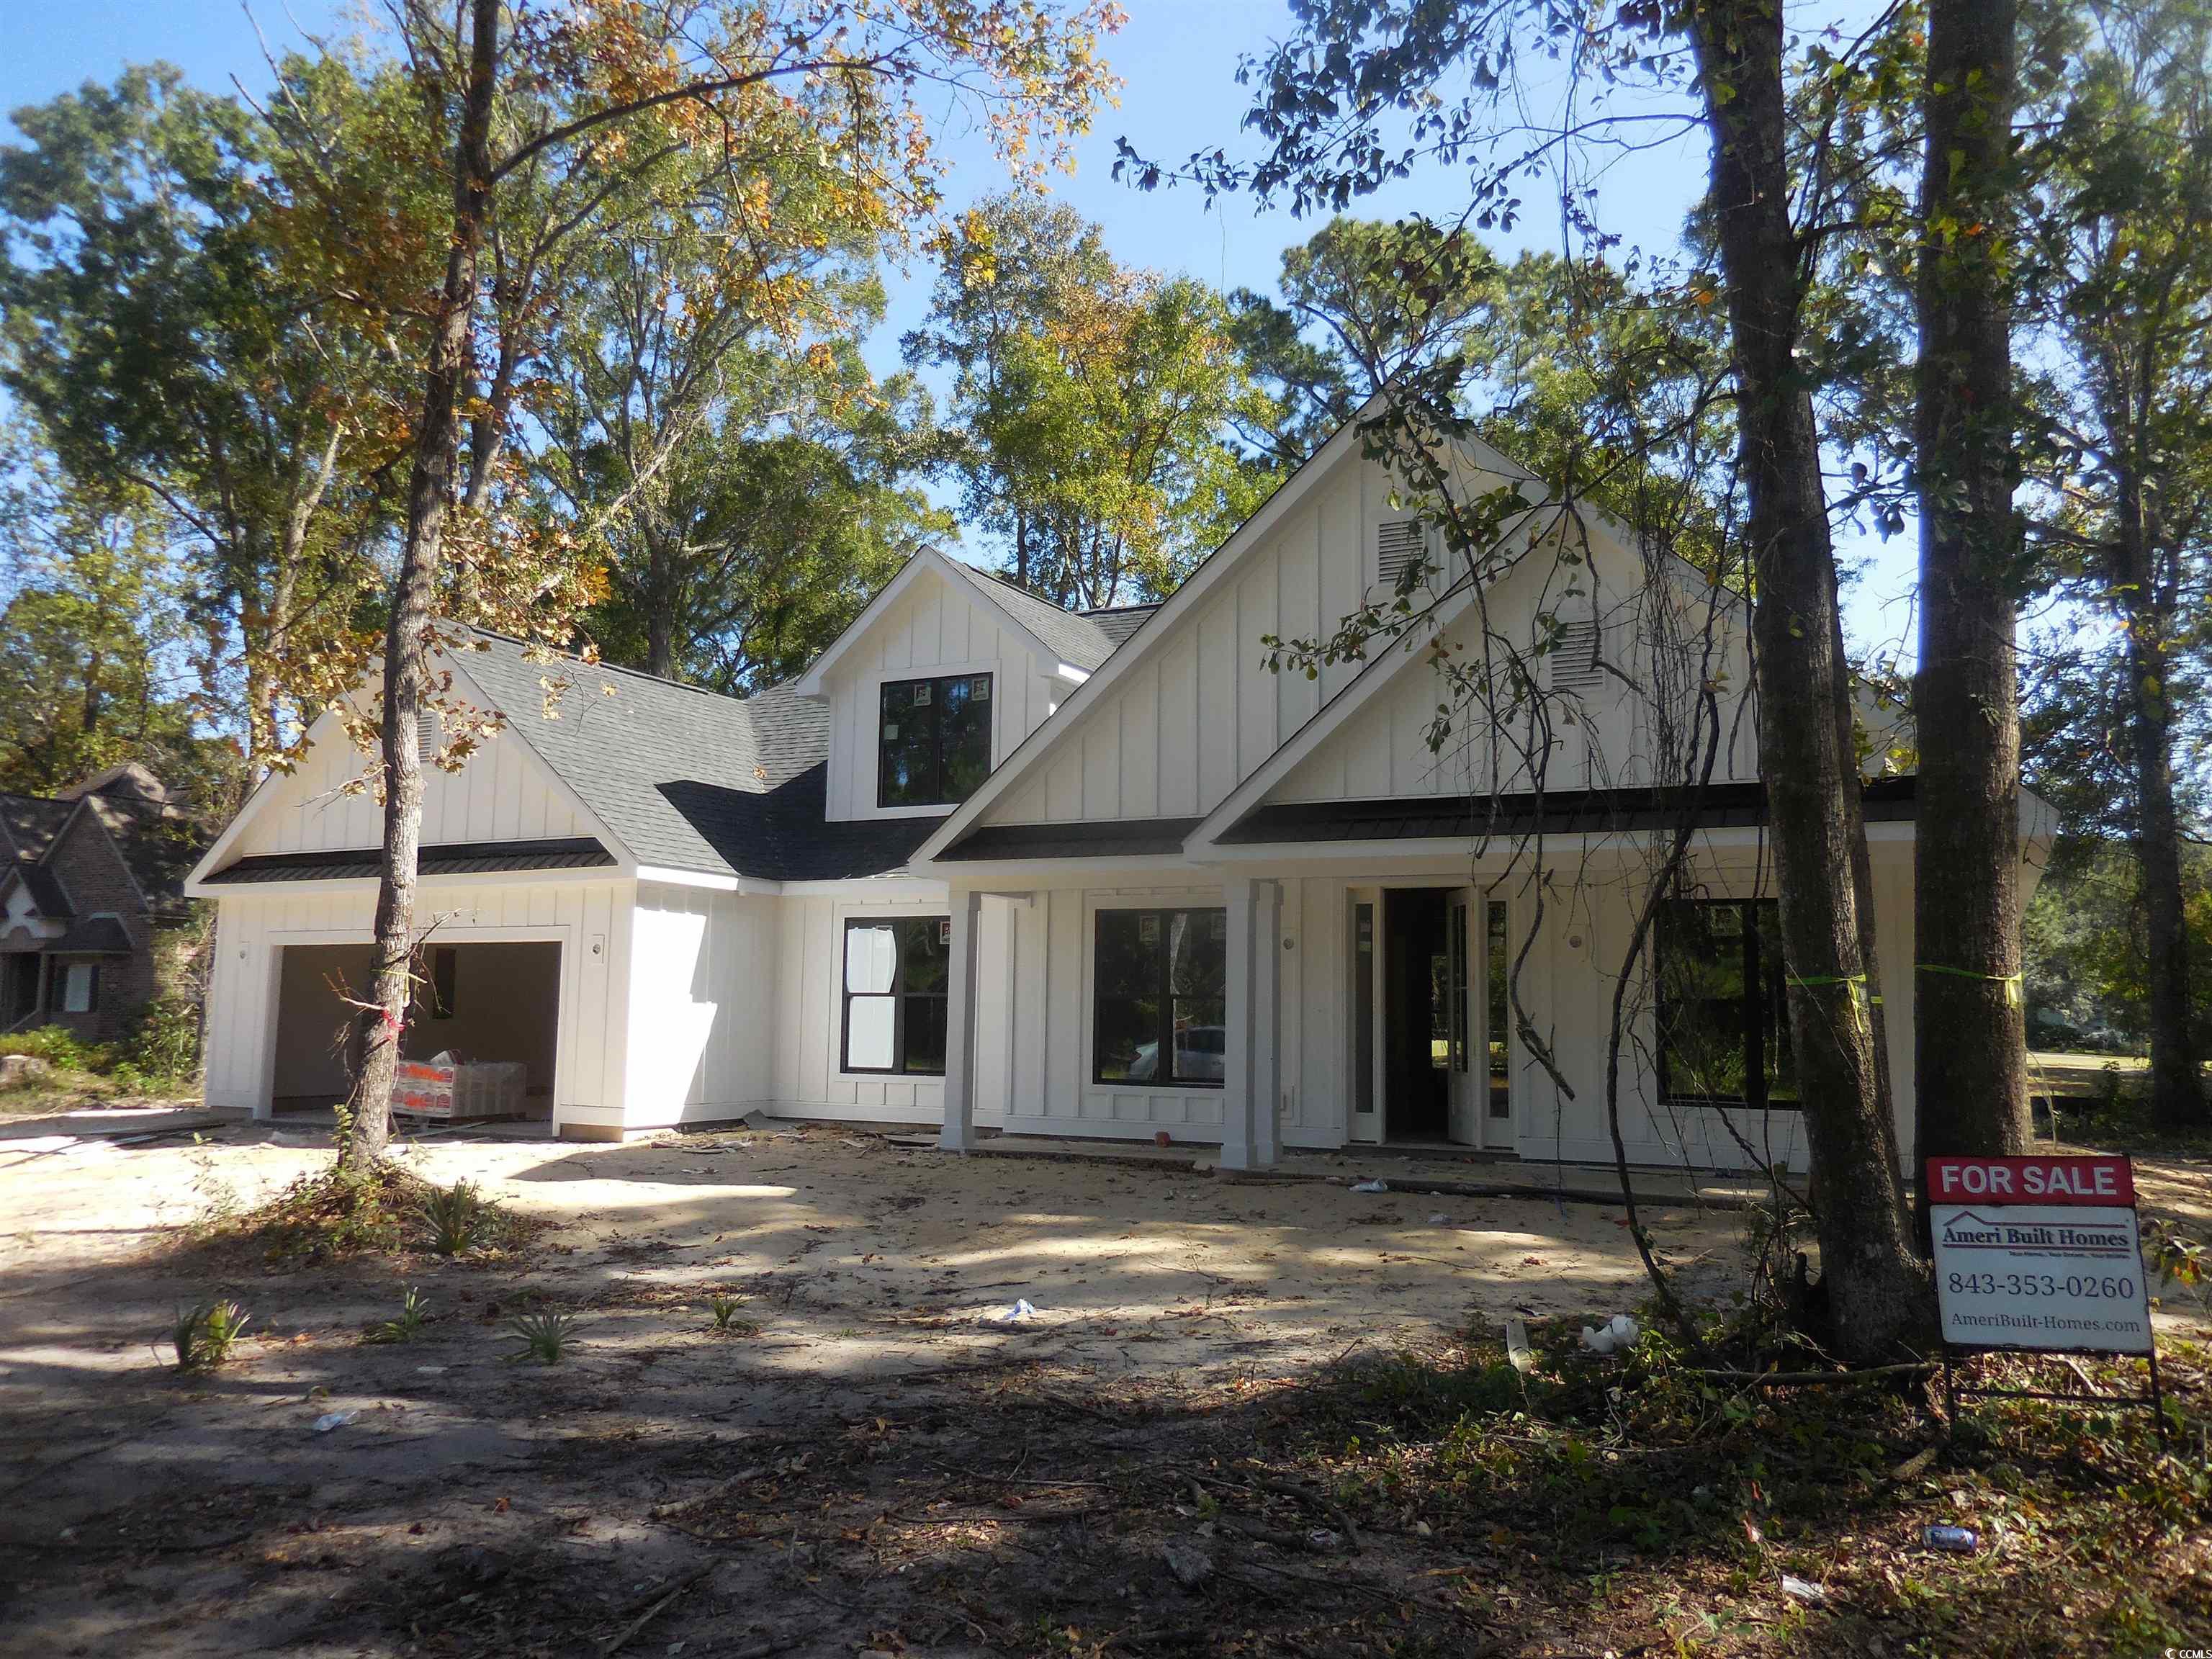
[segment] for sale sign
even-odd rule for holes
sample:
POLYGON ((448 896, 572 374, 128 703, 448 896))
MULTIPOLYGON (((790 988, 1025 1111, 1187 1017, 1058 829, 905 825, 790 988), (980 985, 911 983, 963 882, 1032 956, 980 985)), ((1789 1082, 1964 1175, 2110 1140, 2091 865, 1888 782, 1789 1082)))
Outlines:
POLYGON ((1937 1158, 1927 1161, 1929 1207, 1940 1311, 1945 1341, 1956 1346, 2148 1354, 2153 1346, 2130 1161, 2117 1156, 1937 1158))

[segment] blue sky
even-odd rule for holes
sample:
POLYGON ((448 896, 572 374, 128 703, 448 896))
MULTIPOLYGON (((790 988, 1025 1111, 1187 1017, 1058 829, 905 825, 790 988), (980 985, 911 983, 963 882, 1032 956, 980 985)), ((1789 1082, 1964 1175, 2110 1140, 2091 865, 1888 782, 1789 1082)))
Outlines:
MULTIPOLYGON (((1192 190, 1140 194, 1111 179, 1115 137, 1125 135, 1143 152, 1165 159, 1237 143, 1248 95, 1234 81, 1239 54, 1256 51, 1290 26, 1283 0, 1123 0, 1132 19, 1106 53, 1126 82, 1119 109, 1107 110, 1079 147, 1074 176, 1054 180, 1054 191, 1104 227, 1107 243, 1121 262, 1188 274, 1222 286, 1272 289, 1282 247, 1309 236, 1316 225, 1231 198, 1210 209, 1192 190)), ((304 46, 300 28, 349 33, 351 8, 329 0, 256 0, 251 15, 234 0, 75 0, 65 5, 15 7, 0 67, 0 111, 46 100, 89 80, 107 81, 127 64, 168 60, 204 88, 228 90, 233 76, 257 92, 269 82, 261 40, 276 52, 304 46)), ((1656 250, 1669 247, 1701 182, 1705 159, 1701 137, 1686 135, 1664 149, 1621 161, 1602 179, 1601 218, 1632 244, 1656 250)), ((1887 544, 1846 535, 1838 552, 1868 565, 1847 604, 1847 624, 1861 647, 1894 639, 1908 625, 1913 539, 1909 535, 1887 544)), ((926 311, 932 272, 922 264, 892 276, 890 312, 868 350, 879 370, 896 367, 898 339, 926 311)), ((952 118, 939 135, 953 161, 953 204, 1003 186, 1005 180, 979 137, 952 118)), ((1408 179, 1355 210, 1377 217, 1419 209, 1445 216, 1465 198, 1451 175, 1408 179)), ((1492 238, 1501 251, 1559 246, 1542 185, 1533 182, 1526 193, 1531 210, 1513 234, 1492 238)))

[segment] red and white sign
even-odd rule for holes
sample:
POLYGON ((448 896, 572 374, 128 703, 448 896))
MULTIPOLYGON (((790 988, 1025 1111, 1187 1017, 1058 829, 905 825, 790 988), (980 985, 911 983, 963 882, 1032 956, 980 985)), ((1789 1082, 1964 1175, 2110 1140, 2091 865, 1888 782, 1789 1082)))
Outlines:
POLYGON ((1925 1167, 1943 1340, 1955 1346, 2148 1354, 2153 1346, 2130 1161, 2123 1156, 2030 1156, 2010 1158, 1935 1158, 1925 1167))
POLYGON ((2136 1203, 2130 1162, 2125 1156, 2099 1155, 2083 1156, 2034 1155, 2014 1157, 1939 1157, 1928 1159, 1927 1174, 1930 1202, 1978 1201, 1986 1204, 2086 1205, 2132 1206, 2136 1203))

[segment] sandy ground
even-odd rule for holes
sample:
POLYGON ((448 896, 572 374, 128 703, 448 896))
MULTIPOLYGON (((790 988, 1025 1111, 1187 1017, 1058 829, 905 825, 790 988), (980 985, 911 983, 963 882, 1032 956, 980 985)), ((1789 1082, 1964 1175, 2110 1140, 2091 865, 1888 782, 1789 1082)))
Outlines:
MULTIPOLYGON (((519 1264, 420 1258, 276 1273, 199 1243, 191 1224, 219 1206, 254 1202, 329 1158, 316 1136, 241 1125, 140 1145, 68 1145, 55 1119, 7 1123, 0 1164, 0 1653, 28 1655, 605 1653, 634 1618, 653 1612, 622 1651, 692 1655, 1042 1652, 1042 1630, 1074 1607, 1176 1602, 1153 1542, 1094 1539, 1054 1518, 1084 1512, 1073 1468, 1162 1449, 1357 1347, 1427 1346, 1516 1313, 1601 1317, 1638 1301, 1644 1286, 1618 1206, 1354 1192, 1320 1182, 1237 1185, 1186 1170, 943 1155, 837 1128, 807 1127, 597 1148, 524 1141, 428 1142, 403 1153, 430 1181, 466 1178, 548 1229, 519 1264), (222 1295, 244 1304, 252 1322, 232 1362, 211 1374, 179 1375, 166 1336, 177 1310, 222 1295), (543 1307, 582 1315, 568 1356, 554 1367, 509 1363, 504 1320, 543 1307), (435 1317, 420 1340, 382 1346, 359 1340, 419 1286, 435 1317), (978 1605, 956 1590, 980 1562, 1024 1585, 1034 1603, 978 1605), (744 1335, 715 1333, 708 1301, 736 1297, 744 1335), (980 1515, 967 1476, 986 1468, 1002 1498, 980 1515)), ((1741 1271, 1739 1214, 1672 1207, 1647 1218, 1693 1290, 1721 1296, 1741 1271)), ((2204 1220, 2206 1172, 2187 1168, 2156 1179, 2204 1220)))

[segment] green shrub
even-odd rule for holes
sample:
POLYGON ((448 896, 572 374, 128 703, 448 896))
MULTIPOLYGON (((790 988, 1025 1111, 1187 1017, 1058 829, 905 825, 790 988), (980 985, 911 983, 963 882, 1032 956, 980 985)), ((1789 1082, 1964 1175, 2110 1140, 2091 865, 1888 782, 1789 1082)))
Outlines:
POLYGON ((200 1020, 198 1008, 184 998, 165 995, 148 1005, 131 1036, 118 1075, 127 1066, 143 1080, 183 1081, 197 1076, 200 1058, 200 1020))
POLYGON ((58 1069, 83 1072, 106 1072, 114 1064, 115 1052, 109 1046, 85 1043, 64 1026, 47 1024, 0 1036, 0 1054, 26 1054, 44 1060, 58 1069))
POLYGON ((710 1297, 708 1304, 714 1331, 720 1334, 753 1335, 761 1328, 756 1322, 737 1318, 743 1304, 737 1298, 718 1293, 710 1297))

